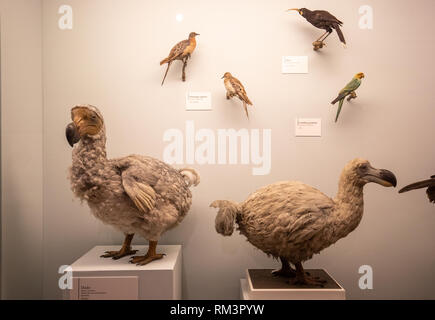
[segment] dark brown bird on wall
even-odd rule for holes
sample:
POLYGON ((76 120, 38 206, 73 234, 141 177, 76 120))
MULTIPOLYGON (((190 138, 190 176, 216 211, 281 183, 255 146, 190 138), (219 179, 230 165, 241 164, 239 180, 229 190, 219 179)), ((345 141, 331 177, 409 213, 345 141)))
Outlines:
POLYGON ((426 192, 430 202, 435 203, 435 175, 433 175, 430 179, 414 183, 407 186, 401 189, 399 192, 400 193, 408 192, 409 191, 418 189, 427 188, 426 192))
POLYGON ((223 80, 224 78, 224 84, 227 91, 226 96, 228 100, 235 96, 236 96, 242 101, 244 109, 248 119, 249 119, 248 108, 247 110, 247 105, 252 105, 252 103, 249 99, 246 92, 244 87, 240 81, 236 78, 231 75, 231 73, 227 72, 226 72, 222 78, 223 80))
POLYGON ((294 10, 299 12, 300 15, 304 17, 307 21, 317 28, 327 30, 320 38, 313 42, 314 50, 319 50, 325 45, 324 41, 335 29, 337 33, 340 40, 345 47, 346 42, 343 34, 340 27, 344 24, 334 16, 327 11, 321 10, 316 10, 312 11, 306 8, 299 9, 290 9, 286 11, 294 10))
POLYGON ((171 50, 168 57, 164 59, 160 62, 160 66, 166 63, 168 64, 162 83, 163 86, 166 77, 168 73, 171 63, 176 60, 180 60, 183 62, 182 77, 182 81, 185 81, 185 69, 187 65, 187 61, 191 56, 196 47, 196 39, 195 37, 200 34, 193 32, 191 32, 188 39, 181 41, 174 46, 171 50))

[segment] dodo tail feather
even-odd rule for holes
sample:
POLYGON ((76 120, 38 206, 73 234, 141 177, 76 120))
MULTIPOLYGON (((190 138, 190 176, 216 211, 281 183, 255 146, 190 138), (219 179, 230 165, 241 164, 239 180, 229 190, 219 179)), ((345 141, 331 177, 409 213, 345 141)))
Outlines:
POLYGON ((183 176, 188 184, 189 187, 193 186, 197 186, 200 182, 200 177, 198 173, 193 169, 189 168, 179 169, 180 174, 183 176))
POLYGON ((210 207, 217 208, 219 209, 215 221, 215 227, 217 232, 225 236, 231 236, 234 230, 234 227, 236 220, 237 215, 240 213, 240 207, 236 202, 224 200, 217 200, 210 204, 210 207))

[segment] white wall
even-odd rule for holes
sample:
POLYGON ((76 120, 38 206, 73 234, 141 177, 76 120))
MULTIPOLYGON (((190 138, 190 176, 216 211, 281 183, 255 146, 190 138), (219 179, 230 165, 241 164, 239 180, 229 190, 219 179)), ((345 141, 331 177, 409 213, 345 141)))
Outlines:
MULTIPOLYGON (((212 200, 226 198, 241 201, 259 186, 280 180, 300 180, 317 187, 331 196, 335 194, 338 176, 344 164, 354 157, 366 157, 375 166, 391 169, 397 174, 400 186, 433 175, 435 154, 431 139, 435 135, 432 81, 433 69, 433 1, 419 1, 418 10, 409 10, 409 1, 299 1, 297 5, 329 10, 343 20, 348 49, 342 49, 334 34, 329 39, 326 49, 318 53, 311 51, 311 42, 321 34, 295 13, 285 13, 289 1, 193 1, 44 0, 43 4, 44 148, 43 202, 44 298, 59 298, 57 267, 70 263, 96 244, 122 243, 122 236, 93 218, 86 205, 74 200, 66 178, 72 152, 65 140, 64 129, 69 120, 69 109, 77 103, 92 103, 104 113, 108 135, 108 156, 115 157, 136 153, 161 157, 164 149, 163 134, 169 128, 184 128, 185 120, 194 120, 197 128, 272 128, 272 172, 266 176, 251 176, 251 166, 193 165, 201 174, 203 183, 193 192, 194 202, 191 212, 180 226, 163 237, 161 244, 183 243, 183 295, 189 299, 216 298, 237 298, 239 282, 246 268, 277 267, 277 263, 252 247, 239 234, 225 239, 214 232, 215 211, 207 207, 212 200), (159 86, 165 69, 157 64, 176 42, 186 37, 190 31, 199 32, 198 46, 188 66, 186 83, 179 82, 180 66, 174 65, 163 88, 159 86), (249 122, 236 101, 227 102, 220 75, 229 70, 243 81, 254 104, 249 122), (357 100, 345 106, 338 124, 332 123, 336 111, 328 103, 355 72, 367 73, 357 100), (296 139, 292 135, 295 116, 323 118, 323 137, 319 139, 296 139), (187 90, 212 91, 214 111, 191 113, 184 111, 184 95, 187 90), (307 75, 280 75, 281 55, 309 55, 311 72, 307 75), (74 28, 70 32, 57 29, 58 9, 61 4, 71 4, 74 11, 74 28), (358 29, 358 7, 370 3, 375 11, 374 30, 368 31, 358 29), (186 16, 181 24, 174 20, 178 11, 186 16), (404 26, 397 22, 412 21, 404 26)), ((357 230, 307 263, 307 267, 325 267, 347 290, 349 298, 435 298, 434 269, 435 217, 423 191, 398 196, 397 190, 371 185, 366 188, 365 216, 357 230), (358 290, 358 266, 370 264, 374 270, 374 291, 358 290)), ((41 184, 39 173, 31 168, 40 160, 42 128, 30 121, 40 117, 40 79, 38 75, 38 27, 25 31, 26 21, 37 27, 38 2, 33 2, 35 7, 25 19, 8 20, 19 31, 16 36, 2 39, 2 77, 12 81, 3 84, 2 106, 3 200, 2 242, 3 288, 22 282, 24 263, 40 259, 40 245, 31 239, 39 238, 41 194, 30 192, 28 181, 41 184), (14 49, 4 50, 4 41, 9 41, 14 49), (23 251, 22 241, 34 244, 23 251), (32 160, 20 157, 23 153, 32 155, 32 160), (15 242, 19 244, 20 252, 13 252, 15 242), (12 162, 9 153, 22 161, 12 162), (25 123, 26 129, 14 127, 25 123)), ((18 285, 13 293, 10 297, 20 294, 18 285)), ((16 3, 14 13, 22 12, 16 3)))
POLYGON ((42 67, 41 63, 42 59, 42 6, 40 0, 0 0, 1 30, 1 132, 2 178, 1 183, 2 199, 1 276, 2 299, 36 299, 42 297, 42 152, 42 67))

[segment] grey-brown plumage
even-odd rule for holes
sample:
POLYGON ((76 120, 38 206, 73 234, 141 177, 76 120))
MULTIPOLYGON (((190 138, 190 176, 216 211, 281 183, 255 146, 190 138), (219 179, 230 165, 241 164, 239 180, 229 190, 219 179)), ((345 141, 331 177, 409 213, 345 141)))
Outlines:
POLYGON ((432 175, 430 179, 417 182, 409 185, 401 189, 399 192, 400 193, 408 192, 409 191, 418 189, 427 188, 426 193, 430 202, 435 203, 435 175, 432 175))
POLYGON ((185 71, 187 64, 187 62, 196 47, 196 38, 195 38, 198 34, 194 32, 190 32, 188 39, 181 41, 174 46, 171 50, 167 58, 163 59, 160 63, 160 65, 167 64, 167 68, 161 85, 163 85, 169 70, 170 66, 174 60, 180 60, 183 62, 182 77, 182 81, 185 81, 185 71))
POLYGON ((107 159, 106 152, 106 135, 103 117, 97 108, 87 105, 81 105, 72 109, 71 113, 73 122, 67 126, 67 138, 71 145, 75 144, 72 157, 72 166, 70 170, 70 177, 72 190, 77 197, 87 202, 93 214, 101 221, 114 227, 126 235, 126 239, 121 250, 116 252, 107 252, 103 257, 112 257, 116 259, 134 253, 130 245, 134 234, 138 234, 150 241, 150 249, 145 257, 134 257, 133 261, 138 264, 145 264, 164 256, 155 252, 155 248, 160 237, 163 233, 178 225, 183 219, 191 206, 192 195, 188 187, 199 184, 199 176, 194 169, 184 169, 178 170, 156 159, 147 156, 135 155, 114 159, 107 159))
POLYGON ((339 189, 335 199, 331 199, 316 189, 300 182, 290 181, 275 183, 262 188, 253 193, 243 202, 239 204, 231 201, 219 200, 212 203, 210 207, 219 208, 215 223, 217 232, 225 236, 233 234, 235 222, 241 234, 245 235, 250 243, 267 254, 282 260, 282 268, 276 274, 295 278, 295 283, 321 285, 321 281, 309 277, 303 272, 302 263, 347 235, 357 227, 361 220, 363 213, 363 188, 366 183, 373 182, 386 186, 396 186, 397 182, 395 177, 390 171, 374 169, 367 160, 355 159, 347 164, 343 170, 339 182, 339 189), (291 269, 289 263, 295 264, 296 270, 291 269))
POLYGON ((248 119, 249 119, 248 108, 247 110, 247 105, 252 105, 252 103, 248 97, 245 89, 241 82, 238 79, 231 75, 231 73, 227 72, 226 72, 222 78, 224 79, 224 84, 227 91, 226 93, 226 97, 227 99, 231 99, 232 97, 236 96, 242 101, 245 112, 248 119))

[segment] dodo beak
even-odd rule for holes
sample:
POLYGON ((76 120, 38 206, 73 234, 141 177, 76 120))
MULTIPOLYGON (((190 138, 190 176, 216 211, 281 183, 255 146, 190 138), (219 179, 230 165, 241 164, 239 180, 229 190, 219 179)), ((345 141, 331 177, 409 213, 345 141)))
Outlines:
POLYGON ((76 125, 74 122, 72 122, 66 126, 66 137, 69 144, 72 147, 78 142, 80 141, 80 135, 76 125))
POLYGON ((397 180, 395 176, 391 171, 384 169, 376 169, 371 167, 368 171, 364 176, 364 179, 368 182, 373 182, 381 185, 385 187, 396 187, 397 185, 397 180))

